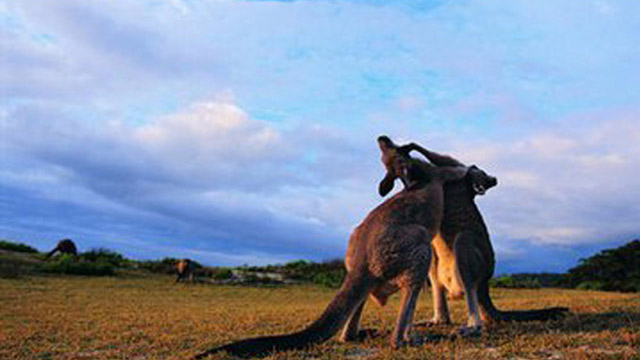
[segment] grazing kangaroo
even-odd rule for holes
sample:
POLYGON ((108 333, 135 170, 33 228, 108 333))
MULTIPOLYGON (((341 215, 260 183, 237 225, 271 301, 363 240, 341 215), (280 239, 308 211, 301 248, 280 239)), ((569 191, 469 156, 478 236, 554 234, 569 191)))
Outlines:
MULTIPOLYGON (((302 348, 311 344, 326 341, 344 326, 343 334, 357 331, 357 320, 367 296, 371 296, 383 305, 389 296, 398 290, 403 290, 402 305, 398 314, 395 329, 390 339, 391 346, 396 348, 408 342, 408 334, 418 296, 426 281, 431 260, 431 239, 437 234, 442 219, 443 207, 443 182, 463 178, 467 169, 460 167, 438 167, 432 166, 424 178, 429 181, 411 183, 411 191, 402 191, 385 201, 369 213, 365 219, 351 234, 346 256, 347 274, 341 288, 319 319, 304 329, 291 334, 246 339, 209 350, 194 357, 200 359, 217 352, 224 351, 237 356, 258 356, 271 352, 302 348)), ((381 183, 381 187, 393 187, 394 180, 400 176, 411 177, 414 161, 395 155, 398 147, 382 138, 378 141, 384 163, 389 170, 381 183)))
MULTIPOLYGON (((449 182, 444 185, 444 215, 440 231, 432 243, 433 256, 429 272, 434 304, 434 316, 430 323, 435 324, 447 324, 451 322, 447 304, 446 293, 453 299, 459 299, 466 294, 466 298, 469 318, 466 326, 460 329, 460 335, 475 335, 481 332, 482 321, 512 321, 545 320, 562 316, 568 309, 563 307, 518 311, 500 311, 494 305, 489 294, 489 280, 494 275, 495 259, 487 228, 474 200, 476 195, 483 195, 486 191, 498 184, 496 179, 475 166, 471 166, 466 177, 462 180, 449 182)), ((398 156, 409 157, 410 151, 415 150, 422 154, 433 164, 439 166, 464 166, 454 158, 430 151, 416 144, 412 143, 401 147, 402 151, 397 152, 398 156)))
POLYGON ((195 282, 195 268, 196 266, 194 262, 189 259, 184 259, 176 263, 177 278, 176 278, 175 282, 190 280, 191 282, 195 282))
POLYGON ((57 252, 61 254, 70 254, 74 256, 77 256, 77 250, 76 246, 72 240, 70 239, 63 239, 58 242, 57 246, 46 255, 45 259, 49 259, 52 256, 57 252))

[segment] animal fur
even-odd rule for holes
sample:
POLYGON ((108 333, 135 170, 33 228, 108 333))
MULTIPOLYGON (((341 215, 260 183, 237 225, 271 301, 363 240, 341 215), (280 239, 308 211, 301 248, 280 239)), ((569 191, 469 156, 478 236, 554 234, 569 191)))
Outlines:
POLYGON ((53 249, 46 255, 45 259, 49 259, 51 257, 57 252, 61 254, 70 254, 74 256, 77 256, 77 248, 74 242, 70 239, 63 239, 58 242, 57 246, 53 249))
MULTIPOLYGON (((402 191, 387 200, 370 212, 362 223, 351 234, 346 257, 347 275, 339 291, 319 319, 304 329, 291 334, 253 338, 239 341, 209 350, 196 356, 196 360, 221 351, 238 356, 260 356, 271 352, 302 348, 312 344, 326 341, 343 327, 343 336, 350 336, 357 331, 358 320, 364 303, 368 295, 383 305, 392 293, 402 290, 402 305, 397 317, 395 330, 390 338, 391 347, 399 347, 409 341, 408 334, 418 296, 426 281, 431 260, 431 240, 441 225, 443 204, 442 183, 465 175, 460 169, 445 170, 434 166, 429 182, 414 182, 411 191, 402 191)), ((393 144, 380 139, 379 144, 384 159, 388 159, 391 169, 381 183, 381 187, 392 186, 398 175, 412 172, 411 166, 395 155, 397 148, 393 144)))
MULTIPOLYGON (((489 281, 493 275, 495 267, 495 258, 488 231, 480 212, 475 203, 474 198, 497 184, 497 180, 473 165, 464 179, 450 182, 444 185, 444 211, 442 224, 439 232, 432 242, 432 260, 429 272, 434 304, 434 316, 430 323, 439 324, 451 323, 447 302, 447 296, 452 299, 459 299, 466 295, 466 299, 469 317, 466 326, 460 329, 461 335, 474 335, 480 333, 483 321, 519 321, 552 319, 563 315, 569 309, 562 307, 517 311, 502 311, 496 308, 491 299, 489 292, 489 281)), ((409 151, 417 150, 436 166, 461 166, 460 162, 450 157, 441 155, 423 148, 415 143, 402 147, 401 155, 409 157, 409 151)))

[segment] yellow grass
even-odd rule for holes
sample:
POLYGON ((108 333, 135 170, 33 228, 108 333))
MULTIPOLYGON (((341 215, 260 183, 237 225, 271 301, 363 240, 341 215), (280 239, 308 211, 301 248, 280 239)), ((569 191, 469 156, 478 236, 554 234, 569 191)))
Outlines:
MULTIPOLYGON (((147 278, 36 277, 0 280, 0 359, 184 359, 212 346, 249 336, 289 332, 300 328, 316 318, 335 294, 335 290, 309 286, 261 288, 179 284, 174 286, 170 277, 156 276, 147 278)), ((293 351, 272 355, 266 359, 474 359, 640 359, 640 295, 553 289, 535 290, 509 290, 493 289, 494 299, 498 306, 507 309, 521 309, 544 306, 570 306, 572 314, 560 321, 498 324, 488 328, 481 338, 438 341, 422 346, 392 351, 385 336, 354 344, 341 344, 335 340, 301 351, 293 351)), ((369 303, 363 317, 364 326, 387 333, 392 330, 399 299, 395 298, 385 309, 369 303)), ((430 294, 422 295, 415 321, 423 321, 431 315, 430 294)), ((455 325, 431 329, 420 327, 415 330, 421 334, 447 334, 455 330, 455 325)), ((454 321, 459 322, 465 320, 465 302, 452 302, 454 321)), ((228 358, 220 355, 211 359, 228 358)))

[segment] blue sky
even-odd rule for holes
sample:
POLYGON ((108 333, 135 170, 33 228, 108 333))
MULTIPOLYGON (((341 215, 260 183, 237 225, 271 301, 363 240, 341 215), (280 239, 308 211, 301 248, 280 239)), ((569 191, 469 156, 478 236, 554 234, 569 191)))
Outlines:
POLYGON ((385 133, 400 141, 414 141, 480 166, 500 179, 500 185, 478 200, 497 252, 498 272, 531 271, 564 271, 599 249, 617 246, 640 236, 640 69, 640 3, 633 1, 270 1, 0 1, 0 137, 0 237, 22 241, 46 250, 62 237, 73 237, 82 249, 109 247, 134 258, 189 257, 210 265, 266 264, 301 259, 321 260, 343 256, 350 232, 381 199, 375 192, 383 172, 374 138, 385 133))

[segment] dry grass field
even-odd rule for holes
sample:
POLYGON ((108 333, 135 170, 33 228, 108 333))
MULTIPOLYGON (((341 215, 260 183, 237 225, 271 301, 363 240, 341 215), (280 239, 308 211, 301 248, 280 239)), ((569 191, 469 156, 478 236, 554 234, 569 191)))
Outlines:
MULTIPOLYGON (((185 359, 199 351, 228 341, 256 335, 289 332, 300 328, 317 317, 334 294, 336 290, 311 286, 255 287, 172 284, 172 278, 163 276, 90 278, 70 277, 26 277, 15 279, 0 279, 0 359, 185 359)), ((435 341, 422 346, 393 351, 389 348, 386 336, 366 340, 356 344, 341 344, 334 339, 324 344, 304 350, 275 354, 265 359, 334 359, 338 360, 393 359, 640 359, 640 295, 553 289, 531 290, 511 290, 493 289, 494 299, 498 306, 507 309, 521 309, 543 306, 569 306, 572 313, 561 321, 493 324, 480 338, 435 341)), ((363 319, 365 326, 388 334, 392 329, 398 302, 397 296, 385 309, 368 303, 363 319)), ((422 295, 416 316, 417 321, 427 319, 431 312, 430 294, 422 295)), ((432 328, 418 327, 416 331, 426 334, 447 334, 455 330, 453 326, 432 328)), ((454 320, 460 323, 465 317, 465 302, 457 301, 452 304, 454 320)), ((229 357, 221 354, 210 359, 224 359, 229 357)))

